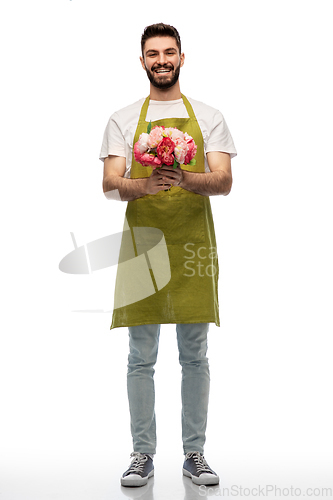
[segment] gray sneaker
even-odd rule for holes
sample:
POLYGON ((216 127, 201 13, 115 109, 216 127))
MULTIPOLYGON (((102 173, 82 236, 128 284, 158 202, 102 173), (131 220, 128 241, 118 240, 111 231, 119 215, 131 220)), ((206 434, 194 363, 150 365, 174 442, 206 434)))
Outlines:
POLYGON ((125 471, 121 478, 121 485, 131 487, 138 487, 147 484, 148 479, 154 475, 154 470, 153 461, 149 455, 136 452, 131 453, 132 460, 131 464, 127 471, 125 471))
POLYGON ((183 466, 183 474, 186 476, 191 478, 193 483, 199 485, 213 485, 219 483, 219 477, 209 466, 204 457, 202 453, 196 452, 191 452, 186 454, 185 459, 183 466))

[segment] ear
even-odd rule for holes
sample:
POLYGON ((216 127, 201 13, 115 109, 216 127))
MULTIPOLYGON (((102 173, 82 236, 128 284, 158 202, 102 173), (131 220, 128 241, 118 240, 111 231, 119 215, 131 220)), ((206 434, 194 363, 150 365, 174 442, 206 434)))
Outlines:
POLYGON ((144 60, 142 56, 140 56, 140 61, 142 66, 144 70, 146 70, 144 60))
POLYGON ((183 52, 180 56, 180 61, 181 61, 180 66, 181 68, 184 64, 185 59, 185 55, 183 52))

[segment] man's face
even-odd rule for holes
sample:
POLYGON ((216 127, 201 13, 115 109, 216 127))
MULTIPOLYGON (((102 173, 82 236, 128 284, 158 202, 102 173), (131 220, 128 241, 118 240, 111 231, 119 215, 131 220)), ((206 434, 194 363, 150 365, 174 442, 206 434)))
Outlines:
POLYGON ((149 79, 153 86, 159 89, 167 89, 173 86, 177 81, 179 77, 180 68, 184 63, 184 54, 180 55, 175 38, 171 37, 155 37, 147 40, 144 47, 144 58, 140 57, 141 63, 146 72, 149 79))

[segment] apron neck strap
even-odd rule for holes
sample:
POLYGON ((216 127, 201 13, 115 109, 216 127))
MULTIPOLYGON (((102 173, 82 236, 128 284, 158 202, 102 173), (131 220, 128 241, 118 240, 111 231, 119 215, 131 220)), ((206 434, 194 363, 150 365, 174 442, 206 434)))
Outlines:
MULTIPOLYGON (((150 100, 150 96, 148 96, 145 100, 142 106, 140 115, 139 120, 141 122, 146 122, 146 118, 150 100)), ((187 98, 182 94, 181 95, 182 99, 188 113, 190 119, 196 119, 193 109, 187 98)))
POLYGON ((184 104, 188 113, 190 119, 196 119, 193 109, 190 103, 186 97, 182 94, 181 94, 183 101, 184 104))

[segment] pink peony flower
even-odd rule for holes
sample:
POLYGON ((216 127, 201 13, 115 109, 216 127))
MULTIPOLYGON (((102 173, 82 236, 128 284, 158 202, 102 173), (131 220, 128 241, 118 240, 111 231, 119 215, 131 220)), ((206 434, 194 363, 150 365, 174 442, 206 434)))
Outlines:
POLYGON ((160 159, 157 157, 153 155, 145 153, 141 157, 141 161, 140 163, 144 166, 150 166, 154 168, 154 169, 161 166, 162 163, 160 159))
POLYGON ((184 133, 178 129, 169 127, 170 128, 165 128, 164 133, 163 132, 164 137, 168 137, 172 139, 173 142, 174 140, 178 138, 184 140, 184 133))
POLYGON ((155 126, 151 131, 148 137, 148 145, 150 149, 156 148, 160 142, 163 138, 163 134, 164 128, 157 126, 155 126))
POLYGON ((145 133, 142 133, 139 137, 138 143, 139 145, 139 149, 141 154, 145 153, 148 149, 149 145, 148 144, 149 138, 149 134, 145 133))
POLYGON ((173 128, 169 127, 165 128, 163 131, 163 135, 164 137, 168 137, 171 138, 172 134, 172 132, 173 128))
POLYGON ((176 128, 173 128, 172 131, 171 138, 174 142, 176 139, 180 139, 184 141, 185 139, 184 133, 176 128))
POLYGON ((184 162, 188 149, 186 141, 180 138, 173 139, 175 144, 174 155, 176 159, 180 164, 184 164, 184 162))
POLYGON ((134 157, 137 162, 141 162, 140 161, 142 154, 140 150, 139 141, 135 143, 134 148, 134 157))
POLYGON ((157 157, 153 155, 146 153, 142 154, 140 151, 139 140, 134 146, 134 155, 135 161, 136 161, 144 166, 150 166, 154 168, 155 168, 161 165, 161 160, 157 157))
POLYGON ((188 164, 193 159, 196 154, 197 150, 197 146, 194 141, 193 138, 186 133, 185 134, 185 138, 188 148, 188 150, 185 159, 184 164, 188 164))
POLYGON ((157 154, 162 163, 166 165, 173 165, 174 161, 174 156, 173 158, 172 152, 174 151, 175 145, 173 141, 168 137, 163 137, 162 141, 161 141, 157 147, 157 154))

